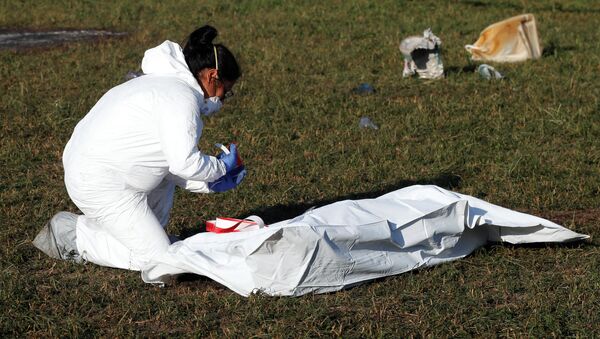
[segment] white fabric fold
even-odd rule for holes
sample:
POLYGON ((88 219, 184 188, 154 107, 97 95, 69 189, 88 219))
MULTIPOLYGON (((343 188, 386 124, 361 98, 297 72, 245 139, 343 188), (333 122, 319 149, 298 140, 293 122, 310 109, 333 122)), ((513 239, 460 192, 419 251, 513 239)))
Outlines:
POLYGON ((452 192, 435 186, 411 186, 371 199, 342 201, 311 210, 298 217, 273 224, 266 228, 246 232, 218 234, 202 233, 173 244, 165 256, 158 258, 142 269, 145 282, 160 283, 166 281, 169 276, 185 272, 204 275, 245 296, 258 291, 271 295, 299 296, 308 293, 321 293, 335 291, 370 280, 401 273, 423 266, 430 266, 464 257, 489 241, 504 241, 512 243, 545 242, 561 242, 585 239, 589 236, 576 233, 545 219, 507 209, 470 196, 452 192))

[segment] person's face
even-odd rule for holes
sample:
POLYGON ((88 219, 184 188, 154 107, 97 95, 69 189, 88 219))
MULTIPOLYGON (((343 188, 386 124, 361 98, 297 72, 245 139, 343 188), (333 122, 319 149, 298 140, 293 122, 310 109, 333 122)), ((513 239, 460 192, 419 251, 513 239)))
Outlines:
POLYGON ((233 95, 232 89, 235 83, 234 81, 225 80, 219 78, 216 69, 204 69, 199 76, 201 81, 200 82, 202 89, 203 89, 205 98, 217 96, 223 101, 229 97, 233 95))
POLYGON ((234 81, 230 81, 222 79, 217 79, 217 81, 216 96, 217 96, 223 101, 228 98, 234 95, 232 90, 235 83, 234 81))

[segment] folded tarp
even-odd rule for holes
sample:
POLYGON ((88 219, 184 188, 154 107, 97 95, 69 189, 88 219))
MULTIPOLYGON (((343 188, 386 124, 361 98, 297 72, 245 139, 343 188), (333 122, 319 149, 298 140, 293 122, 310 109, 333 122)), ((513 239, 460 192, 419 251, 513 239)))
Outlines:
POLYGON ((321 293, 335 291, 363 282, 461 258, 488 242, 506 242, 514 244, 538 242, 564 242, 585 239, 589 236, 576 233, 545 219, 507 209, 470 196, 456 193, 434 186, 411 186, 371 199, 342 201, 311 210, 295 218, 273 224, 266 228, 245 232, 220 234, 202 233, 172 244, 166 256, 159 258, 141 271, 145 282, 159 283, 167 281, 170 276, 186 272, 206 276, 245 296, 258 291, 271 295, 299 296, 308 293, 321 293))

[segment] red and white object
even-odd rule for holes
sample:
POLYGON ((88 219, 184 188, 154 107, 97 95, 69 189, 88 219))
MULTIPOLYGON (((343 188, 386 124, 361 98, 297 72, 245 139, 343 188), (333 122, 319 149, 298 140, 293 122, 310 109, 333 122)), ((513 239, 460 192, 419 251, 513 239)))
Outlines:
MULTIPOLYGON (((228 147, 220 143, 216 143, 215 146, 220 149, 226 154, 230 154, 230 151, 228 147)), ((242 160, 238 152, 236 159, 236 167, 242 166, 244 165, 242 160)), ((237 147, 237 143, 232 143, 235 144, 237 147)))
POLYGON ((217 217, 216 220, 212 220, 206 221, 206 230, 209 232, 218 233, 222 233, 239 232, 257 230, 266 227, 263 220, 257 216, 250 216, 244 219, 240 219, 221 217, 217 217))

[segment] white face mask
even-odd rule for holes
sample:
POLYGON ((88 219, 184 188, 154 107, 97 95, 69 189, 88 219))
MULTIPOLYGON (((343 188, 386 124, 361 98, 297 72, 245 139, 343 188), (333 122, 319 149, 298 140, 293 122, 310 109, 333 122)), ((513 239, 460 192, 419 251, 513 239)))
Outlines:
POLYGON ((210 116, 216 113, 221 109, 222 105, 222 103, 219 97, 215 96, 214 97, 210 97, 207 99, 205 99, 205 104, 201 109, 201 113, 205 116, 210 116))

